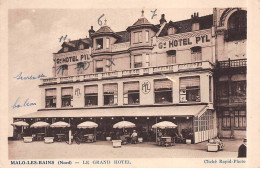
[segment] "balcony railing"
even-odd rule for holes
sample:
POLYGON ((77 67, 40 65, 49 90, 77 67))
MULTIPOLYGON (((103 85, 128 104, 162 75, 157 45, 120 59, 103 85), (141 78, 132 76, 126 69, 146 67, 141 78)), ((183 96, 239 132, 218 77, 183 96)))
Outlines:
POLYGON ((112 78, 125 77, 141 75, 150 75, 160 73, 172 73, 176 72, 193 70, 202 69, 213 69, 213 64, 207 61, 202 61, 200 62, 189 63, 181 64, 174 64, 162 66, 150 67, 137 68, 119 71, 115 71, 100 73, 92 74, 80 75, 64 77, 50 78, 44 78, 40 80, 42 80, 42 84, 51 84, 69 82, 83 81, 92 80, 96 80, 112 78))
POLYGON ((230 60, 230 59, 226 61, 218 61, 217 64, 217 68, 228 68, 239 67, 243 67, 247 66, 247 61, 246 59, 230 60))

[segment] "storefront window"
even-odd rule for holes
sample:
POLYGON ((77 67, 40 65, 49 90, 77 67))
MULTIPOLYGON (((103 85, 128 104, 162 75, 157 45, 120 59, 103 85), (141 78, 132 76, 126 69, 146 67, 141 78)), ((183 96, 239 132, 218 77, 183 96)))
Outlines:
POLYGON ((165 80, 155 80, 154 83, 155 102, 156 103, 162 104, 167 103, 172 103, 172 81, 167 79, 163 79, 165 80))
POLYGON ((246 127, 246 111, 235 111, 234 115, 235 113, 234 118, 235 128, 240 128, 245 129, 246 127))
POLYGON ((104 98, 104 105, 117 105, 118 101, 118 91, 117 84, 106 84, 103 86, 104 98))
POLYGON ((98 86, 96 85, 92 85, 88 86, 85 86, 85 91, 84 89, 85 97, 85 106, 94 106, 98 105, 98 86))
POLYGON ((56 89, 46 89, 45 92, 45 107, 48 108, 55 108, 56 106, 56 89))
POLYGON ((138 104, 140 103, 139 96, 139 82, 131 82, 127 83, 124 83, 124 104, 129 104, 133 105, 134 104, 138 104))
POLYGON ((202 54, 201 47, 199 46, 195 46, 197 47, 192 47, 191 50, 191 61, 194 62, 201 61, 202 59, 202 54))
POLYGON ((231 127, 231 117, 229 113, 229 111, 223 111, 222 118, 222 128, 225 129, 230 129, 231 127))
POLYGON ((135 55, 134 58, 134 68, 137 68, 142 67, 142 55, 135 55))
POLYGON ((62 103, 62 107, 72 107, 72 104, 71 103, 73 99, 73 88, 71 87, 67 88, 63 88, 61 89, 62 103))
POLYGON ((198 77, 188 77, 184 78, 180 78, 180 102, 200 102, 200 78, 198 77))

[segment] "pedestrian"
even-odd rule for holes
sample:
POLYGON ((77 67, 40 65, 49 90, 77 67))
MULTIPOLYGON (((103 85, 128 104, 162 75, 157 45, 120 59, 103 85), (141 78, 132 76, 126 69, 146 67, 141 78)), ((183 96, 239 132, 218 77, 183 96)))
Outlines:
POLYGON ((243 144, 241 144, 238 150, 238 155, 239 159, 241 157, 246 157, 247 146, 246 143, 247 143, 247 139, 245 137, 243 140, 243 144))
POLYGON ((133 132, 131 136, 132 140, 132 143, 136 143, 137 141, 138 135, 136 131, 137 130, 133 130, 133 132))

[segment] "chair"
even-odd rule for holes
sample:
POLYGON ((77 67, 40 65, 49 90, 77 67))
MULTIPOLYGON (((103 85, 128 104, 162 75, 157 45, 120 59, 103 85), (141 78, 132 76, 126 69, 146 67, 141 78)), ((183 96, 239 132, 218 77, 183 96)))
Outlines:
POLYGON ((166 146, 166 147, 170 145, 171 145, 172 141, 171 138, 166 138, 165 141, 164 146, 166 146))
POLYGON ((87 142, 92 142, 93 144, 94 140, 94 135, 93 134, 89 134, 87 138, 87 142))
POLYGON ((131 142, 135 144, 137 143, 138 137, 136 135, 134 138, 133 136, 131 142))
POLYGON ((121 143, 122 145, 126 145, 127 143, 127 138, 126 140, 125 136, 120 136, 120 138, 122 142, 121 143))

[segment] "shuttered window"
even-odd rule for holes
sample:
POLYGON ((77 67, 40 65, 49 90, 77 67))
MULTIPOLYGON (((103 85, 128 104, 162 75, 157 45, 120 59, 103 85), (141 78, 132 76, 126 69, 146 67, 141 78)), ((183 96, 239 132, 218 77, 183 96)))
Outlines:
POLYGON ((139 101, 139 82, 127 82, 129 83, 124 83, 123 89, 124 93, 124 104, 137 104, 141 103, 139 101))
POLYGON ((45 107, 48 108, 56 107, 56 93, 57 93, 56 89, 46 89, 45 92, 45 107))
POLYGON ((172 81, 167 79, 163 79, 165 80, 155 80, 154 83, 155 102, 156 103, 172 103, 172 81))
POLYGON ((98 105, 98 86, 96 85, 89 85, 84 87, 85 97, 85 106, 94 106, 98 105))
POLYGON ((104 86, 103 84, 104 100, 104 105, 117 105, 118 101, 118 96, 117 98, 118 91, 117 84, 105 84, 104 86))
POLYGON ((200 100, 200 78, 198 77, 186 77, 184 78, 180 78, 180 102, 199 102, 200 100))

